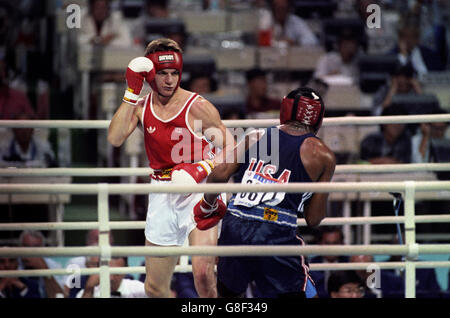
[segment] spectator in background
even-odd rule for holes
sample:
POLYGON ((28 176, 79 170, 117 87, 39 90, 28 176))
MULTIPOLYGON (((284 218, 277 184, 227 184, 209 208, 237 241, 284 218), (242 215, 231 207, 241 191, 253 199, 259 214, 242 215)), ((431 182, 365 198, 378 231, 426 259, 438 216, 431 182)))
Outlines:
MULTIPOLYGON (((30 277, 29 279, 37 282, 41 298, 55 298, 61 295, 64 297, 64 289, 63 289, 65 277, 60 275, 56 276, 52 276, 30 277)), ((60 264, 50 258, 32 257, 21 257, 21 265, 18 269, 59 269, 63 267, 60 264)), ((41 247, 45 246, 44 241, 44 237, 42 233, 38 231, 23 231, 19 237, 20 247, 41 247)))
POLYGON ((333 271, 328 280, 328 292, 330 298, 360 298, 364 297, 364 287, 363 282, 360 278, 355 271, 348 270, 344 271, 333 271))
POLYGON ((168 6, 169 4, 169 0, 146 0, 145 3, 145 14, 149 17, 165 18, 169 18, 169 10, 168 6))
POLYGON ((246 101, 246 109, 247 115, 254 116, 258 113, 262 113, 270 111, 279 111, 281 106, 280 101, 269 97, 267 94, 268 87, 267 80, 267 73, 260 69, 254 69, 247 71, 246 75, 247 87, 248 89, 246 101))
POLYGON ((235 107, 231 107, 223 110, 221 114, 221 118, 225 120, 236 120, 245 119, 245 114, 243 110, 239 108, 235 107))
MULTIPOLYGON (((12 128, 13 136, 9 139, 5 139, 0 145, 0 166, 8 166, 15 165, 13 166, 40 167, 56 167, 57 165, 54 153, 49 142, 46 140, 38 139, 33 136, 34 130, 33 128, 12 128)), ((33 119, 35 118, 24 113, 15 115, 12 119, 19 120, 24 120, 33 119)))
MULTIPOLYGON (((111 298, 147 298, 144 287, 144 283, 140 281, 127 278, 122 274, 111 274, 110 277, 111 298)), ((89 275, 84 289, 83 289, 77 294, 77 298, 100 298, 100 278, 98 274, 89 275)), ((109 267, 128 267, 127 257, 115 257, 110 260, 109 267)), ((91 267, 98 267, 98 257, 93 257, 92 262, 96 263, 91 267)))
POLYGON ((9 67, 4 59, 0 59, 0 119, 12 119, 18 115, 25 115, 34 116, 34 111, 26 95, 22 92, 14 88, 10 87, 9 78, 9 67))
POLYGON ((192 73, 187 84, 187 89, 191 91, 195 92, 201 95, 204 94, 208 94, 213 93, 217 91, 217 82, 212 75, 204 73, 198 72, 196 73, 192 73))
POLYGON ((450 5, 448 1, 442 0, 431 1, 425 0, 408 1, 409 7, 410 5, 409 15, 415 19, 420 27, 421 32, 420 42, 422 45, 431 49, 440 57, 442 68, 447 65, 448 56, 447 29, 443 17, 444 13, 450 11, 450 5))
POLYGON ((355 82, 357 82, 359 77, 358 58, 360 54, 360 45, 359 40, 356 35, 349 30, 343 30, 338 38, 337 45, 337 51, 332 51, 320 57, 313 75, 314 78, 323 78, 332 75, 341 75, 349 77, 355 82))
POLYGON ((416 77, 416 73, 411 63, 404 64, 398 63, 392 73, 390 81, 390 85, 384 85, 378 89, 374 96, 373 100, 373 104, 374 108, 373 111, 374 115, 379 116, 383 110, 391 105, 392 99, 396 94, 415 94, 419 95, 423 93, 423 91, 420 83, 416 77))
MULTIPOLYGON (((436 143, 447 143, 448 146, 450 146, 450 141, 446 137, 446 133, 448 126, 448 122, 433 122, 431 123, 421 123, 419 128, 416 133, 412 138, 412 155, 411 162, 415 163, 440 162, 439 154, 435 152, 438 152, 436 143)), ((440 109, 432 113, 435 114, 447 114, 446 110, 440 109)))
MULTIPOLYGON (((368 135, 362 140, 360 148, 360 156, 362 160, 368 161, 373 164, 384 164, 407 163, 411 162, 412 145, 411 144, 411 137, 407 129, 405 124, 382 124, 380 127, 380 131, 368 135)), ((381 115, 385 116, 408 115, 405 111, 392 106, 384 109, 381 115)))
MULTIPOLYGON (((344 238, 343 233, 341 229, 337 227, 324 226, 320 228, 319 236, 317 242, 318 245, 322 245, 326 246, 333 245, 344 245, 344 238)), ((327 293, 327 284, 331 271, 327 270, 325 271, 312 271, 310 274, 315 284, 319 298, 326 297, 327 293)), ((348 262, 348 256, 324 255, 320 255, 314 257, 310 259, 310 264, 317 263, 343 263, 348 262)))
POLYGON ((292 7, 292 4, 290 0, 271 0, 270 3, 271 14, 273 23, 272 36, 272 40, 280 42, 285 42, 289 45, 296 46, 316 46, 320 44, 316 36, 304 20, 289 11, 292 7))
POLYGON ((129 30, 127 26, 123 21, 122 15, 120 11, 111 11, 111 0, 89 0, 89 5, 88 10, 82 18, 81 28, 79 32, 79 43, 83 45, 92 45, 107 46, 122 47, 126 48, 132 46, 132 38, 129 30))
MULTIPOLYGON (((373 271, 377 270, 375 269, 369 270, 369 268, 362 270, 357 270, 356 273, 365 284, 365 298, 383 298, 388 297, 394 293, 396 293, 403 288, 404 282, 394 275, 389 271, 382 270, 378 273, 373 271)), ((349 260, 350 262, 357 263, 374 263, 374 259, 372 255, 352 255, 349 260)))
MULTIPOLYGON (((97 259, 84 256, 78 256, 70 259, 66 264, 66 268, 70 268, 74 266, 81 269, 84 268, 88 268, 97 267, 97 259)), ((70 280, 71 276, 67 277, 64 287, 65 293, 70 298, 75 298, 78 292, 83 289, 89 276, 81 276, 79 286, 74 286, 75 282, 70 280)), ((98 246, 99 236, 99 230, 95 229, 88 231, 85 238, 86 246, 98 246)), ((109 233, 109 241, 110 245, 114 245, 114 241, 111 230, 109 233)))
POLYGON ((134 39, 134 43, 143 46, 150 42, 148 38, 147 40, 146 24, 149 20, 154 19, 165 19, 169 18, 168 0, 146 0, 142 11, 140 16, 136 20, 134 24, 132 34, 134 39))
MULTIPOLYGON (((27 278, 21 277, 0 277, 0 298, 40 298, 36 281, 27 278)), ((19 263, 17 258, 11 257, 0 257, 0 271, 5 270, 19 270, 19 263)))
POLYGON ((392 53, 397 54, 399 62, 404 65, 410 62, 419 75, 424 74, 430 71, 437 71, 444 70, 445 66, 442 64, 442 60, 439 53, 431 49, 420 44, 420 29, 418 19, 404 19, 398 30, 398 42, 392 51, 392 53))
POLYGON ((184 51, 186 50, 186 43, 188 35, 184 23, 181 21, 172 17, 169 8, 169 0, 147 0, 145 3, 143 12, 134 24, 133 31, 134 42, 139 45, 144 46, 156 38, 165 37, 169 38, 177 42, 184 51), (159 30, 153 34, 149 34, 147 28, 147 23, 153 20, 164 20, 176 22, 177 23, 169 23, 166 27, 159 30))
MULTIPOLYGON (((0 165, 5 166, 15 165, 16 166, 24 166, 53 167, 57 166, 55 156, 50 144, 47 140, 43 140, 39 138, 34 137, 34 128, 12 128, 13 133, 11 138, 3 140, 0 144, 0 165)), ((29 115, 25 113, 15 115, 9 119, 20 120, 25 120, 34 119, 34 115, 29 115)))

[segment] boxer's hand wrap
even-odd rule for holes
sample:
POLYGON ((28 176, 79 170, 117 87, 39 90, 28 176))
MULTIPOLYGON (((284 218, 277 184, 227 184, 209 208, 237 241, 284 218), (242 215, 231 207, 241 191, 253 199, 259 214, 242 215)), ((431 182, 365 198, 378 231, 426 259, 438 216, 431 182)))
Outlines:
POLYGON ((198 229, 202 230, 206 230, 211 228, 218 224, 225 215, 227 210, 225 203, 220 199, 216 199, 213 204, 208 203, 203 197, 196 205, 193 210, 194 215, 194 219, 196 223, 198 229))
POLYGON ((126 73, 126 79, 128 87, 124 94, 123 101, 128 103, 134 106, 137 105, 138 100, 143 86, 144 80, 153 80, 155 76, 155 71, 153 63, 149 58, 145 57, 137 57, 130 62, 127 68, 126 73))
POLYGON ((171 174, 171 178, 174 183, 185 184, 197 184, 203 181, 211 172, 214 167, 213 161, 209 160, 205 160, 195 163, 183 163, 176 165, 173 169, 171 174))

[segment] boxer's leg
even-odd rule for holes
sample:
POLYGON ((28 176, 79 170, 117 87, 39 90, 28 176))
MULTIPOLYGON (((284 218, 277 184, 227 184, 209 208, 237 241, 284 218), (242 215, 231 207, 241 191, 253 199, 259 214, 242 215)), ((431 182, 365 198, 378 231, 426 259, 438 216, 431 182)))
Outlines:
MULTIPOLYGON (((161 298, 169 298, 173 297, 170 290, 170 285, 173 273, 176 265, 178 261, 178 257, 151 257, 147 256, 145 260, 146 273, 145 286, 145 290, 148 297, 161 298)), ((146 239, 146 246, 159 246, 149 242, 146 239)))
MULTIPOLYGON (((217 280, 214 268, 216 264, 216 256, 193 256, 192 261, 193 273, 195 286, 199 297, 206 298, 206 297, 213 298, 217 297, 217 280)), ((210 245, 215 246, 217 245, 218 227, 217 226, 205 231, 201 231, 196 228, 189 233, 189 244, 192 246, 199 246, 210 245)))

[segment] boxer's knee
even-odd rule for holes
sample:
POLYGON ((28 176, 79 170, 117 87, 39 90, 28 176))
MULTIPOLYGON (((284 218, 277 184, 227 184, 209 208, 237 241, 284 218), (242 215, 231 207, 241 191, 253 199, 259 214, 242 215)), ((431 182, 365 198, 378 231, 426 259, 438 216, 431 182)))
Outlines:
POLYGON ((163 286, 161 284, 157 284, 147 277, 144 284, 145 290, 146 295, 151 298, 166 298, 170 297, 169 287, 163 286))
POLYGON ((215 259, 211 257, 200 257, 202 258, 193 259, 193 274, 196 288, 198 293, 200 297, 217 297, 216 278, 214 269, 215 265, 215 259))

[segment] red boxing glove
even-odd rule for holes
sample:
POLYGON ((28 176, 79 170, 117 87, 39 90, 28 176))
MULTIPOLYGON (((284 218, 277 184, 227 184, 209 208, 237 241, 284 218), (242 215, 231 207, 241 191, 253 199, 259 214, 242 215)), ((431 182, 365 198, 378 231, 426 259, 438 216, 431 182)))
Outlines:
POLYGON ((171 178, 174 183, 183 184, 198 184, 208 176, 211 172, 214 167, 213 162, 209 160, 206 160, 195 163, 183 163, 176 165, 173 169, 171 173, 171 178))
POLYGON ((136 105, 143 86, 144 80, 153 81, 155 75, 155 71, 153 63, 149 58, 145 57, 137 57, 130 62, 126 71, 126 79, 128 87, 123 98, 124 101, 132 105, 136 105))
POLYGON ((194 219, 196 223, 199 230, 207 230, 213 227, 218 224, 220 220, 224 217, 227 211, 227 207, 224 202, 220 199, 215 201, 213 205, 209 204, 203 197, 196 205, 193 210, 194 215, 194 219))

